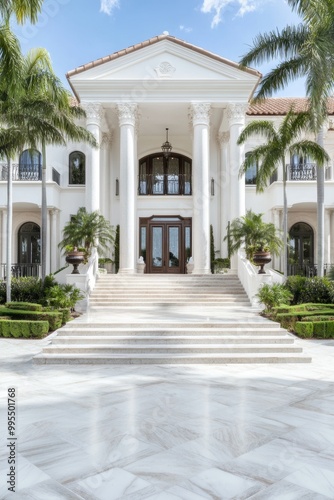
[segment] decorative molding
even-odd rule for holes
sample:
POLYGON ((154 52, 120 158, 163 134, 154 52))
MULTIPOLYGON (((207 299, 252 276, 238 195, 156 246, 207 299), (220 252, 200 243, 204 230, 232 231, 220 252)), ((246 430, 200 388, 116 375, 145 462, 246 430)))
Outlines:
POLYGON ((191 123, 192 121, 193 126, 200 124, 206 125, 208 126, 210 125, 211 105, 210 103, 191 103, 189 110, 189 119, 191 123))
POLYGON ((138 116, 137 108, 137 103, 132 103, 129 102, 125 103, 121 103, 117 104, 117 109, 119 120, 119 122, 120 126, 127 125, 131 125, 135 127, 136 127, 136 124, 138 116))
POLYGON ((111 146, 113 139, 114 132, 113 130, 109 132, 104 132, 102 133, 101 142, 100 146, 111 146))
POLYGON ((217 135, 217 140, 219 144, 227 144, 230 140, 230 132, 228 131, 224 131, 226 132, 219 132, 217 135))
POLYGON ((158 77, 163 78, 171 78, 175 72, 176 70, 176 68, 171 65, 168 61, 163 61, 165 62, 161 62, 159 66, 155 67, 154 69, 158 77))
POLYGON ((86 113, 86 122, 87 124, 91 123, 95 123, 100 126, 100 122, 104 119, 104 111, 102 106, 101 103, 97 102, 84 102, 83 101, 82 106, 86 113))
POLYGON ((232 103, 227 106, 227 116, 229 120, 230 124, 230 126, 234 124, 244 124, 245 120, 245 115, 248 108, 248 104, 244 103, 232 103))

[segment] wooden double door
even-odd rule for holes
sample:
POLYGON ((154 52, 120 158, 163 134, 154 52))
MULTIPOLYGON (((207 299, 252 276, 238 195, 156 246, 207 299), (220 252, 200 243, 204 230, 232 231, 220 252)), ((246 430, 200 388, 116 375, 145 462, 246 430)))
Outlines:
POLYGON ((184 274, 186 271, 186 265, 187 261, 191 255, 191 219, 178 216, 154 216, 150 218, 140 218, 140 254, 144 259, 146 263, 146 273, 159 273, 184 274))

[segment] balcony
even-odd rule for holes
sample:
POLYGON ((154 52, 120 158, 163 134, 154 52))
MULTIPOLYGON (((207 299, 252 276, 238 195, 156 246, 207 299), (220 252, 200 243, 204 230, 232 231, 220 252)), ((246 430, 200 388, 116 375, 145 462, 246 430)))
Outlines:
MULTIPOLYGON (((26 164, 28 165, 22 164, 12 164, 12 181, 41 181, 42 177, 42 166, 39 164, 26 164)), ((8 177, 8 168, 7 164, 0 164, 0 181, 7 181, 8 177)))
POLYGON ((305 163, 301 164, 288 164, 287 167, 288 181, 312 181, 316 180, 317 176, 316 169, 317 167, 315 163, 305 163))
POLYGON ((138 195, 192 195, 191 179, 190 175, 184 174, 157 174, 159 175, 151 174, 140 174, 138 182, 138 195))

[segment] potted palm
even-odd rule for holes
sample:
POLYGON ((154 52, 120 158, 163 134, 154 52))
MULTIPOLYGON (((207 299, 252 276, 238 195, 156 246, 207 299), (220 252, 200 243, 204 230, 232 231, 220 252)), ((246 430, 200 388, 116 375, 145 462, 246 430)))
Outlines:
POLYGON ((66 260, 75 266, 72 273, 76 274, 79 273, 78 266, 81 262, 86 263, 91 255, 93 247, 96 247, 101 254, 106 251, 110 251, 110 247, 114 242, 114 229, 106 219, 97 211, 88 213, 85 208, 81 207, 75 216, 72 216, 70 221, 64 226, 63 233, 63 238, 59 245, 60 248, 64 250, 67 255, 66 260))
POLYGON ((271 255, 278 255, 283 247, 283 241, 281 237, 280 232, 273 223, 266 223, 262 220, 263 214, 254 214, 252 210, 248 210, 245 216, 235 219, 231 223, 229 229, 229 235, 225 237, 225 240, 229 238, 230 250, 230 254, 234 253, 244 246, 247 259, 251 260, 255 265, 260 266, 259 274, 265 274, 264 265, 271 261, 271 255))

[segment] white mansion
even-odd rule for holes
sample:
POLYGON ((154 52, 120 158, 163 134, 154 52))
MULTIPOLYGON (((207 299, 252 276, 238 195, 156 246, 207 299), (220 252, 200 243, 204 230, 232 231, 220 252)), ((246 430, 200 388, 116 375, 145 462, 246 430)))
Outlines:
MULTIPOLYGON (((167 34, 163 34, 70 71, 67 76, 74 94, 87 112, 86 126, 96 137, 100 145, 96 150, 79 143, 70 143, 65 147, 49 147, 47 151, 47 183, 48 233, 47 272, 55 272, 64 262, 57 246, 62 237, 62 228, 79 207, 85 206, 88 211, 98 210, 115 226, 120 224, 120 273, 136 273, 138 257, 144 256, 147 273, 186 273, 186 261, 192 256, 195 274, 210 274, 210 224, 213 228, 216 257, 227 257, 227 244, 224 240, 229 222, 249 209, 265 214, 265 219, 281 227, 283 202, 282 173, 278 171, 264 194, 256 194, 255 184, 256 166, 243 177, 239 177, 239 169, 245 154, 259 142, 255 139, 242 148, 236 144, 242 127, 251 120, 263 117, 278 122, 291 106, 292 99, 270 99, 263 104, 249 107, 249 102, 262 75, 254 70, 241 70, 237 64, 167 34), (163 145, 169 150, 165 155, 162 150, 163 145)), ((30 274, 40 261, 41 189, 41 152, 25 150, 14 164, 13 185, 13 227, 12 262, 20 272, 30 274)), ((289 165, 288 194, 288 226, 295 267, 315 264, 316 217, 316 169, 306 158, 285 158, 289 165)), ((325 203, 325 263, 334 262, 334 188, 332 165, 326 168, 325 203)), ((6 164, 0 166, 0 222, 1 232, 0 261, 4 265, 6 257, 6 164)), ((325 141, 325 146, 330 156, 334 157, 334 129, 329 118, 325 141)), ((293 99, 299 109, 305 107, 306 99, 293 99)), ((273 268, 281 269, 280 258, 275 258, 273 268)), ((330 104, 329 115, 334 114, 334 104, 330 104)), ((5 275, 2 264, 0 277, 5 275)), ((232 266, 236 267, 237 261, 233 259, 232 266)))

